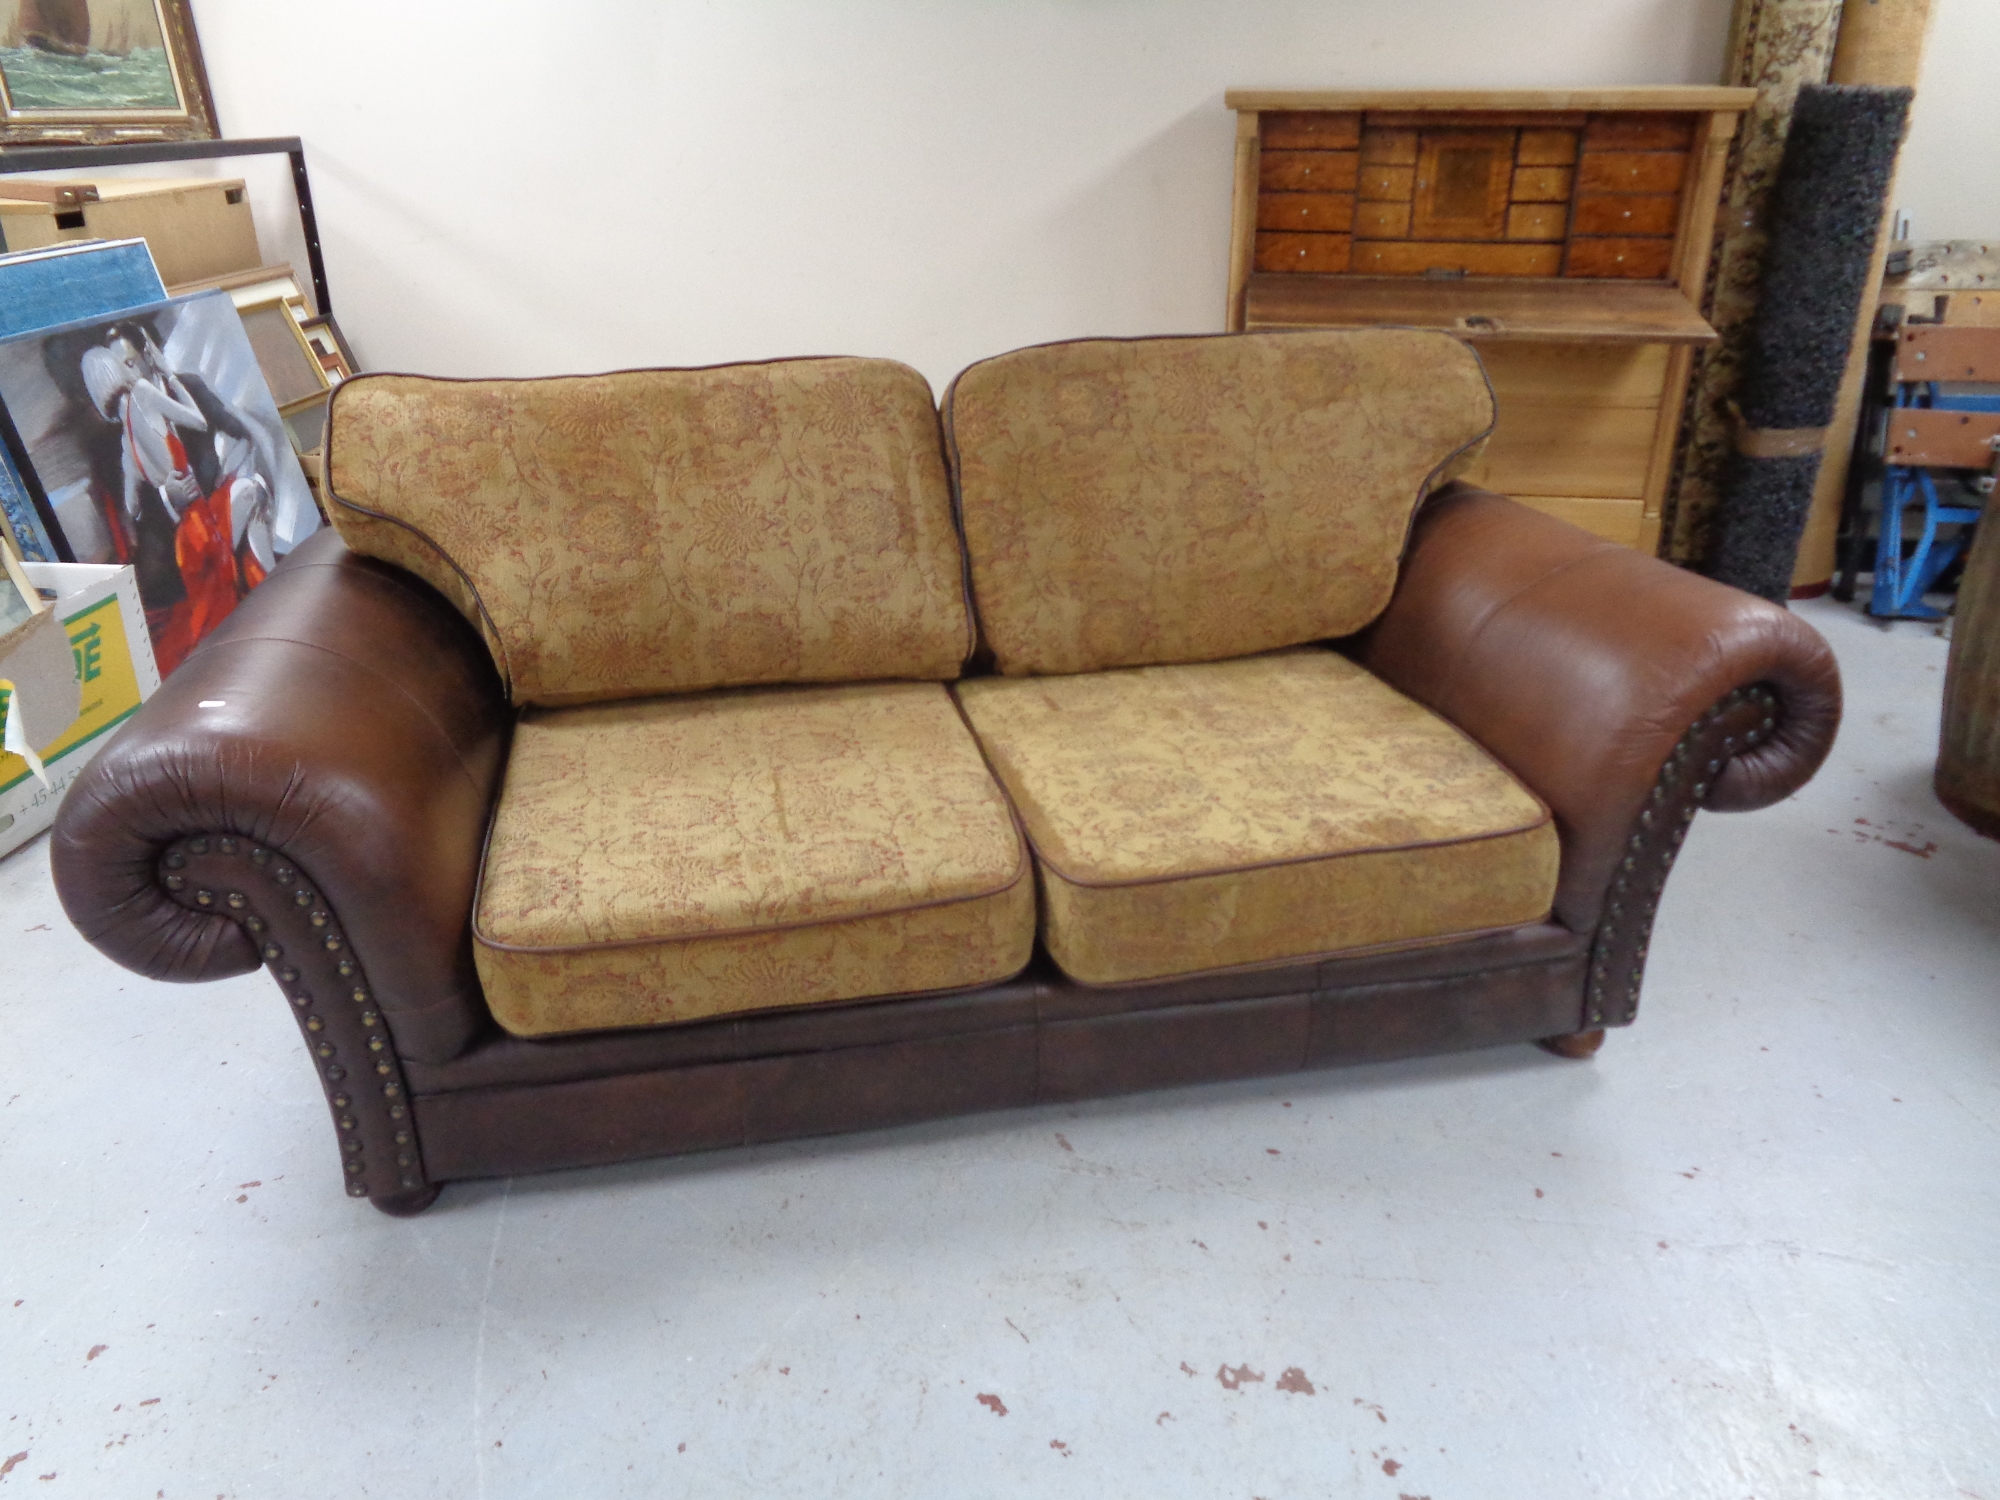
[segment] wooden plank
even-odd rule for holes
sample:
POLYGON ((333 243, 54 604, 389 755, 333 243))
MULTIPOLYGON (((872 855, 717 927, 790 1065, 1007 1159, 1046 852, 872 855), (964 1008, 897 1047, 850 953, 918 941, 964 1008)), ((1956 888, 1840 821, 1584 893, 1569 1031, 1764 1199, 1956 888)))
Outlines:
POLYGON ((1695 143, 1689 158, 1693 176, 1690 188, 1681 195, 1681 218, 1676 237, 1677 252, 1671 279, 1698 300, 1704 295, 1725 171, 1738 118, 1734 112, 1716 112, 1702 116, 1697 124, 1695 143))
POLYGON ((1265 193, 1259 197, 1257 213, 1258 229, 1343 233, 1352 231, 1355 221, 1355 199, 1352 194, 1310 193, 1265 193))
POLYGON ((1586 150, 1660 151, 1685 151, 1693 145, 1695 122, 1691 117, 1623 113, 1594 115, 1586 128, 1584 140, 1586 150))
POLYGON ((1639 193, 1660 194, 1677 192, 1684 178, 1688 159, 1688 153, 1619 152, 1586 152, 1579 159, 1578 188, 1581 193, 1639 193))
POLYGON ((1571 195, 1573 173, 1571 168, 1550 166, 1518 167, 1513 174, 1511 197, 1516 202, 1567 203, 1571 195))
POLYGON ((1260 132, 1265 149, 1353 150, 1360 144, 1361 116, 1359 112, 1304 112, 1283 111, 1266 114, 1262 122, 1260 132))
POLYGON ((1942 316, 1945 324, 1952 326, 1975 327, 2000 327, 2000 295, 1955 291, 1936 298, 1943 303, 1942 316))
POLYGON ((2000 330, 1974 326, 1905 327, 1899 336, 1895 360, 1896 380, 2000 383, 2000 330))
POLYGON ((1408 202, 1390 203, 1363 202, 1358 205, 1355 218, 1355 233, 1357 238, 1408 239, 1412 206, 1408 202))
POLYGON ((1570 241, 1563 274, 1572 277, 1666 280, 1672 270, 1675 245, 1671 238, 1577 238, 1570 241))
POLYGON ((1648 460, 1644 504, 1650 536, 1646 549, 1657 555, 1660 527, 1666 496, 1671 484, 1682 419, 1694 363, 1694 350, 1682 344, 1668 349, 1652 450, 1648 460))
POLYGON ((1415 129, 1394 129, 1370 127, 1363 135, 1360 149, 1363 163, 1379 163, 1387 165, 1413 165, 1417 162, 1419 132, 1415 129))
POLYGON ((1358 195, 1363 201, 1380 201, 1409 203, 1413 200, 1415 185, 1415 168, 1411 166, 1396 166, 1369 162, 1359 170, 1358 195))
POLYGON ((1498 399, 1506 403, 1526 401, 1560 405, 1620 407, 1650 412, 1657 408, 1666 385, 1671 357, 1670 347, 1658 344, 1619 345, 1615 344, 1575 345, 1483 342, 1478 349, 1498 399))
POLYGON ((1246 327, 1351 327, 1387 324, 1449 330, 1483 347, 1488 341, 1593 344, 1651 343, 1705 345, 1718 337, 1680 289, 1655 283, 1562 281, 1474 280, 1433 281, 1417 277, 1251 276, 1246 294, 1246 327))
POLYGON ((1352 238, 1349 234, 1289 233, 1258 232, 1255 244, 1255 267, 1258 272, 1277 273, 1341 273, 1349 269, 1352 238))
POLYGON ((32 180, 16 177, 9 177, 0 181, 0 197, 14 201, 49 205, 62 210, 74 209, 87 202, 97 201, 101 195, 93 183, 46 180, 32 180))
POLYGON ((1512 131, 1425 132, 1421 139, 1411 226, 1412 238, 1431 240, 1477 241, 1501 238, 1505 234, 1515 137, 1512 131))
POLYGON ((1259 185, 1263 191, 1320 192, 1353 191, 1356 185, 1359 162, 1358 152, 1306 151, 1277 151, 1262 149, 1259 156, 1259 185))
POLYGON ((1563 248, 1558 244, 1518 244, 1487 242, 1405 241, 1367 241, 1356 241, 1351 265, 1355 273, 1391 276, 1423 276, 1429 273, 1474 276, 1513 277, 1545 277, 1559 275, 1563 248))
POLYGON ((1362 109, 1367 110, 1448 110, 1452 109, 1626 111, 1677 110, 1747 110, 1756 102, 1756 89, 1702 86, 1656 85, 1649 86, 1571 89, 1469 90, 1423 89, 1389 90, 1301 90, 1234 88, 1225 93, 1225 107, 1238 110, 1362 109))
POLYGON ((1575 130, 1524 128, 1520 135, 1516 161, 1519 166, 1569 166, 1574 164, 1578 154, 1579 135, 1575 130))
POLYGON ((1468 477, 1502 493, 1629 500, 1640 513, 1657 413, 1649 409, 1581 406, 1555 402, 1504 400, 1498 404, 1498 423, 1485 451, 1468 477))
POLYGON ((1645 518, 1639 501, 1621 498, 1556 496, 1516 494, 1509 497, 1521 504, 1579 527, 1597 537, 1631 547, 1641 547, 1645 518))
POLYGON ((1360 276, 1556 276, 1562 265, 1561 244, 1498 244, 1481 239, 1455 243, 1450 240, 1355 240, 1353 270, 1360 276))
POLYGON ((1974 413, 1943 410, 1896 409, 1888 412, 1885 462, 1910 466, 1989 469, 1995 461, 1995 442, 2000 439, 2000 413, 1974 413))
POLYGON ((1674 195, 1613 194, 1609 195, 1580 195, 1576 204, 1574 231, 1578 235, 1673 236, 1678 225, 1680 198, 1674 195))
POLYGON ((1554 113, 1543 111, 1456 110, 1444 112, 1371 110, 1366 115, 1367 128, 1413 128, 1421 130, 1444 128, 1488 128, 1565 127, 1581 130, 1590 117, 1583 113, 1554 113))
POLYGON ((1245 319, 1244 295, 1253 268, 1260 122, 1256 112, 1238 113, 1232 192, 1232 212, 1228 281, 1225 314, 1225 330, 1242 331, 1245 319))
POLYGON ((1561 241, 1566 235, 1568 208, 1567 203, 1515 203, 1508 209, 1507 238, 1513 240, 1561 241))

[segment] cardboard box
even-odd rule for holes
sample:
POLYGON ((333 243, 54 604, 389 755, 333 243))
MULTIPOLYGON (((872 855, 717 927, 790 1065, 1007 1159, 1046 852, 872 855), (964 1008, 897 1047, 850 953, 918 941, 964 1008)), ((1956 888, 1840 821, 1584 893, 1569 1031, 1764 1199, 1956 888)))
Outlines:
POLYGON ((158 688, 159 678, 131 566, 29 563, 22 568, 31 583, 57 593, 48 628, 35 632, 33 646, 17 645, 0 664, 0 677, 20 681, 33 744, 43 733, 52 736, 37 745, 50 782, 45 788, 20 756, 0 754, 0 856, 8 854, 51 825, 64 792, 109 736, 158 688), (57 630, 67 637, 71 690, 76 693, 77 712, 66 726, 44 722, 44 711, 33 702, 39 692, 45 703, 51 695, 49 641, 39 638, 57 630))
POLYGON ((8 198, 8 184, 0 178, 0 228, 8 251, 26 250, 70 240, 144 238, 164 282, 169 286, 261 266, 246 184, 242 179, 102 179, 86 186, 97 196, 72 205, 8 198))

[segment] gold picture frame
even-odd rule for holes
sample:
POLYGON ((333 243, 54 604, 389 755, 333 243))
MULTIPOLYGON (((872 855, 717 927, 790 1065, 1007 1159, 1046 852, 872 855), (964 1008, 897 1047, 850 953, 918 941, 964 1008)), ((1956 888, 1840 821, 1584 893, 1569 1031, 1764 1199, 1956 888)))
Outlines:
POLYGON ((212 96, 188 0, 0 0, 0 145, 210 140, 219 136, 212 96))

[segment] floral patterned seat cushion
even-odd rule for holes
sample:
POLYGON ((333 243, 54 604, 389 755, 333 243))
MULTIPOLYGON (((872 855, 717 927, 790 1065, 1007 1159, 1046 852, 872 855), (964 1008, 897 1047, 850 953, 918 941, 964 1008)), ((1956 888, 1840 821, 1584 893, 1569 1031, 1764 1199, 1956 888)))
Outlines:
POLYGON ((981 626, 1003 674, 1075 673, 1125 665, 1217 660, 1350 634, 1387 607, 1415 508, 1428 489, 1471 462, 1495 420, 1492 395, 1476 355, 1448 335, 1387 328, 1063 343, 1013 352, 969 367, 947 391, 944 415, 981 626))
POLYGON ((1539 921, 1551 909, 1559 843, 1549 812, 1509 772, 1459 730, 1332 651, 1308 648, 1246 659, 1033 679, 983 678, 961 682, 954 691, 1024 820, 1041 876, 1043 940, 1056 963, 1082 983, 1107 984, 1439 940, 1539 921))
POLYGON ((893 361, 841 358, 521 381, 447 381, 394 374, 345 381, 334 397, 327 448, 330 513, 350 548, 412 570, 448 596, 481 631, 516 703, 561 705, 750 683, 955 678, 973 642, 932 394, 921 375, 893 361))
POLYGON ((475 962, 493 1015, 509 1031, 526 1036, 670 1023, 762 1009, 980 985, 1010 977, 1028 962, 1035 930, 1033 872, 1013 814, 943 686, 917 682, 728 691, 528 713, 518 727, 487 851, 475 916, 475 962))

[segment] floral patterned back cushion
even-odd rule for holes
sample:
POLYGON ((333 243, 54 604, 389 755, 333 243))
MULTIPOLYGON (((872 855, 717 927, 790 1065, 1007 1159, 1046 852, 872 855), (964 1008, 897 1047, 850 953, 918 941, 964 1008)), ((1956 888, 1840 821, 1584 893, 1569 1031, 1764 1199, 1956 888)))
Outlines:
POLYGON ((551 706, 763 683, 956 678, 973 642, 931 388, 917 371, 890 361, 833 357, 695 370, 657 370, 534 380, 453 381, 401 375, 362 376, 342 384, 333 401, 327 446, 328 510, 350 548, 410 569, 446 594, 481 631, 516 703, 551 706))
POLYGON ((1495 421, 1493 397, 1476 354, 1449 335, 1396 328, 1075 342, 1025 349, 976 364, 958 376, 945 398, 945 422, 980 622, 1002 673, 1026 675, 1224 659, 1350 634, 1368 624, 1389 602, 1415 508, 1428 490, 1471 463, 1495 421))

